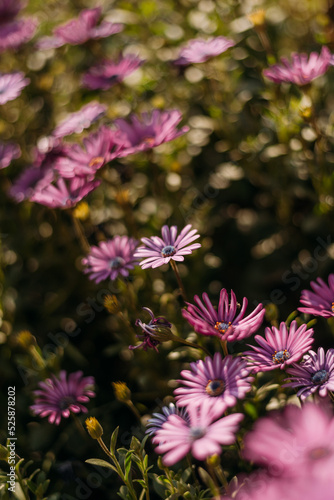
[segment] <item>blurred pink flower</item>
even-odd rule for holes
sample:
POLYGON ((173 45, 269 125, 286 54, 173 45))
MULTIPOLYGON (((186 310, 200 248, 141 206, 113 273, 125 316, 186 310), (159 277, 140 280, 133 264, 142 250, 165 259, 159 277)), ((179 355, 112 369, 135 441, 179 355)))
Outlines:
POLYGON ((0 169, 5 168, 9 166, 13 159, 16 159, 20 157, 21 153, 20 147, 16 144, 12 143, 6 143, 0 142, 0 169))
POLYGON ((314 332, 312 328, 308 329, 306 323, 297 328, 297 321, 292 321, 288 331, 287 325, 282 321, 279 328, 273 327, 265 327, 265 340, 261 335, 256 335, 255 338, 260 347, 249 345, 254 351, 247 351, 243 353, 247 358, 251 367, 256 373, 260 371, 266 371, 278 368, 283 369, 299 360, 309 349, 314 341, 313 334, 314 332))
POLYGON ((188 65, 194 63, 200 63, 204 62, 213 57, 219 55, 224 52, 229 48, 235 45, 234 41, 222 36, 219 36, 214 38, 204 39, 200 38, 189 40, 186 46, 181 49, 179 53, 179 57, 173 61, 174 64, 179 65, 188 65))
POLYGON ((244 298, 240 312, 237 316, 237 299, 232 289, 231 292, 231 301, 229 304, 229 297, 227 291, 223 288, 220 293, 218 311, 214 308, 206 292, 202 294, 203 303, 196 294, 193 299, 197 306, 187 303, 187 309, 182 309, 182 315, 194 328, 196 332, 204 335, 217 336, 222 340, 232 341, 239 340, 248 337, 258 329, 262 323, 266 311, 260 303, 248 316, 244 317, 248 303, 248 299, 244 298))
POLYGON ((302 408, 292 405, 286 406, 283 413, 273 412, 270 416, 259 419, 255 424, 254 429, 245 436, 243 457, 265 467, 271 475, 285 478, 312 475, 310 476, 326 479, 332 479, 334 460, 334 419, 332 414, 323 407, 312 403, 306 403, 302 408))
POLYGON ((334 391, 334 349, 329 349, 326 353, 322 347, 319 347, 317 353, 311 350, 306 355, 301 365, 294 364, 285 371, 290 375, 289 382, 283 385, 283 387, 292 387, 294 388, 301 387, 296 394, 303 400, 312 394, 318 392, 320 396, 324 397, 328 395, 328 391, 334 391))
POLYGON ((87 403, 91 397, 95 397, 95 393, 91 390, 95 382, 94 377, 83 377, 81 371, 69 374, 68 379, 66 371, 61 371, 59 377, 53 376, 38 384, 41 389, 34 391, 35 399, 35 404, 30 407, 34 414, 43 417, 48 416, 48 421, 53 424, 59 425, 62 417, 67 418, 70 416, 71 412, 76 414, 82 412, 87 413, 87 408, 81 403, 87 403))
POLYGON ((0 52, 1 52, 7 49, 15 49, 24 43, 30 40, 34 34, 36 29, 37 23, 36 19, 28 18, 14 19, 24 6, 19 0, 0 0, 0 52))
POLYGON ((75 133, 81 133, 85 129, 90 127, 92 123, 93 123, 106 113, 107 108, 106 106, 95 101, 91 101, 91 102, 84 106, 78 111, 70 114, 57 126, 53 132, 53 137, 63 137, 75 133))
POLYGON ((189 423, 190 423, 189 417, 186 408, 179 408, 176 404, 171 403, 167 406, 162 407, 162 413, 153 413, 152 418, 149 419, 146 424, 147 428, 145 433, 150 435, 154 435, 158 429, 161 429, 163 423, 167 421, 168 417, 173 414, 179 415, 182 419, 189 423))
POLYGON ((141 267, 145 269, 150 267, 155 268, 168 263, 171 259, 175 261, 184 261, 184 255, 189 255, 194 250, 202 246, 200 243, 191 243, 195 240, 200 237, 196 229, 191 229, 192 226, 189 224, 182 229, 181 233, 177 237, 177 227, 173 225, 170 229, 167 225, 163 226, 161 231, 162 235, 162 239, 157 236, 153 236, 150 238, 142 238, 141 240, 144 245, 139 247, 136 251, 134 255, 136 258, 143 259, 140 263, 141 267))
POLYGON ((98 246, 92 246, 89 254, 82 261, 82 265, 87 266, 83 273, 90 274, 89 278, 97 283, 106 279, 115 280, 120 275, 126 278, 129 274, 129 270, 133 269, 137 262, 134 256, 134 254, 138 241, 127 236, 120 236, 116 235, 112 240, 100 242, 98 246))
POLYGON ((97 7, 98 8, 86 9, 80 12, 79 17, 69 21, 63 25, 56 27, 53 31, 54 36, 41 38, 37 43, 37 49, 45 49, 56 48, 64 45, 65 44, 77 45, 82 44, 91 39, 105 38, 111 35, 122 31, 124 25, 103 21, 98 25, 97 25, 102 13, 101 8, 97 7))
POLYGON ((249 376, 249 370, 245 361, 238 357, 226 356, 223 360, 220 354, 216 352, 213 358, 207 357, 205 359, 190 363, 190 370, 181 370, 182 379, 177 381, 183 386, 174 389, 178 406, 200 406, 207 400, 211 401, 213 407, 222 414, 227 408, 235 405, 238 399, 244 398, 247 392, 251 390, 251 384, 254 379, 249 376))
POLYGON ((39 189, 35 188, 34 192, 29 199, 34 202, 53 208, 58 208, 65 209, 73 207, 86 196, 100 185, 101 180, 88 180, 83 177, 76 177, 71 179, 66 183, 64 179, 60 178, 54 183, 42 188, 38 187, 39 189))
POLYGON ((107 90, 117 83, 121 82, 124 78, 134 72, 144 61, 134 55, 130 54, 119 59, 118 63, 111 60, 106 60, 100 64, 90 68, 88 72, 84 74, 82 82, 84 86, 94 90, 98 89, 107 90))
POLYGON ((305 290, 301 292, 300 302, 307 307, 299 307, 298 310, 304 313, 329 318, 334 316, 334 274, 330 274, 328 278, 328 286, 319 276, 315 282, 311 281, 310 285, 313 291, 305 290))
POLYGON ((78 144, 69 145, 66 153, 57 163, 56 168, 60 175, 65 178, 70 178, 78 176, 87 176, 94 179, 97 170, 117 156, 117 152, 120 146, 115 144, 114 139, 115 132, 103 125, 100 129, 93 133, 83 139, 83 148, 78 144), (112 152, 115 145, 117 146, 116 150, 112 152))
POLYGON ((263 71, 264 76, 276 83, 289 82, 301 86, 308 84, 316 78, 326 73, 331 61, 331 52, 327 47, 323 46, 320 54, 312 52, 309 57, 304 53, 299 54, 294 52, 291 56, 291 63, 285 58, 281 58, 280 63, 271 66, 263 71))
POLYGON ((157 445, 155 451, 158 453, 165 453, 163 460, 164 465, 169 466, 173 465, 189 453, 199 460, 203 460, 212 455, 221 453, 221 445, 229 445, 235 443, 235 436, 240 422, 244 417, 244 415, 237 413, 216 420, 220 413, 213 409, 210 401, 206 401, 200 408, 194 407, 187 407, 187 411, 189 416, 189 422, 186 418, 176 414, 171 414, 163 424, 161 428, 156 430, 155 435, 151 442, 157 445))
POLYGON ((30 83, 30 79, 26 78, 24 72, 13 72, 15 73, 0 74, 0 105, 12 100, 16 99, 21 93, 22 89, 26 87, 30 83))
POLYGON ((116 129, 119 133, 119 142, 122 147, 119 156, 125 156, 150 149, 163 143, 171 141, 187 132, 190 128, 185 126, 178 130, 177 127, 182 118, 181 114, 178 110, 162 111, 155 109, 151 114, 143 113, 140 118, 134 115, 130 115, 130 122, 120 118, 115 120, 116 129))
POLYGON ((57 163, 62 156, 66 154, 67 147, 57 139, 51 138, 43 138, 40 142, 39 146, 34 150, 34 158, 32 166, 27 167, 14 181, 12 186, 9 191, 10 196, 14 198, 16 202, 20 202, 31 197, 35 191, 40 191, 48 186, 54 181, 57 163), (40 146, 42 144, 42 151, 40 146))

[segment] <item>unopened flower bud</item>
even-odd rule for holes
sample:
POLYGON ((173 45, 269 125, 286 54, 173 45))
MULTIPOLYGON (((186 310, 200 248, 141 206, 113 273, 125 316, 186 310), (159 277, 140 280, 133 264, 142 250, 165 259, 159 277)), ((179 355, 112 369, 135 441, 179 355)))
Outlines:
POLYGON ((260 9, 256 11, 247 15, 248 18, 252 23, 255 27, 262 27, 265 23, 265 11, 262 9, 260 9))
POLYGON ((118 400, 122 402, 126 402, 131 401, 131 392, 129 388, 127 386, 125 382, 118 381, 120 382, 112 382, 113 387, 115 396, 118 400))
POLYGON ((97 440, 101 438, 103 434, 103 429, 98 420, 94 417, 90 417, 85 420, 86 427, 89 434, 92 438, 97 440))
POLYGON ((120 305, 115 295, 106 295, 104 298, 103 306, 107 309, 107 311, 112 314, 116 314, 120 309, 120 305))

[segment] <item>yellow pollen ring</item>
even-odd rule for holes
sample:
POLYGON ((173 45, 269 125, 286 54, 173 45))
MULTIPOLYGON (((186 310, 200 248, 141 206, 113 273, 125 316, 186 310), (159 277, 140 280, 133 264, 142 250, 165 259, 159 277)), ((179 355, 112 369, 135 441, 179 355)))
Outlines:
POLYGON ((97 165, 101 165, 105 162, 104 157, 98 157, 94 157, 90 160, 89 165, 89 167, 96 167, 97 165))
POLYGON ((232 322, 228 322, 228 328, 224 329, 219 328, 219 326, 223 323, 225 322, 222 321, 218 321, 220 322, 216 322, 215 326, 213 327, 221 333, 225 333, 227 329, 231 326, 232 322))

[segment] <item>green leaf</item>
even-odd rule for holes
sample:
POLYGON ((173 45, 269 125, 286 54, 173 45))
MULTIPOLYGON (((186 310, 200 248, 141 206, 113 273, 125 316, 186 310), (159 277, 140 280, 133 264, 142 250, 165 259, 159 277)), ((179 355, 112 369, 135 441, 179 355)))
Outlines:
POLYGON ((97 465, 102 467, 106 467, 111 469, 115 471, 117 474, 117 470, 115 467, 105 460, 92 458, 85 461, 85 462, 93 465, 97 465))
POLYGON ((132 460, 133 450, 130 450, 127 454, 125 458, 124 464, 125 476, 125 480, 128 481, 129 475, 131 471, 132 460))
POLYGON ((198 472, 202 480, 206 485, 209 488, 214 491, 215 487, 213 480, 206 470, 200 467, 198 468, 198 472))
POLYGON ((26 483, 28 487, 32 493, 36 494, 37 487, 36 486, 33 482, 28 479, 26 479, 26 483))
POLYGON ((137 454, 140 450, 140 446, 141 444, 139 440, 134 436, 133 435, 131 441, 130 446, 130 450, 133 450, 137 452, 137 454))
POLYGON ((117 427, 114 431, 111 437, 110 446, 110 450, 111 454, 115 455, 115 449, 118 435, 119 429, 119 427, 117 427))
POLYGON ((149 434, 147 434, 143 439, 141 443, 140 449, 141 453, 143 451, 148 438, 149 438, 149 434))
POLYGON ((134 479, 134 481, 132 482, 137 482, 138 483, 144 488, 146 488, 146 484, 144 480, 142 479, 134 479))

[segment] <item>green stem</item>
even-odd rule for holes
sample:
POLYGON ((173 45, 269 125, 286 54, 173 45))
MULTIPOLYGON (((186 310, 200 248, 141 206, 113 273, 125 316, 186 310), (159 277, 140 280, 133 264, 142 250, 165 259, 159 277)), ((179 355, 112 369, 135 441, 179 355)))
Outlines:
POLYGON ((79 220, 74 216, 72 210, 71 212, 71 216, 74 228, 75 233, 78 238, 83 251, 86 253, 90 253, 90 246, 86 237, 82 226, 79 220))
POLYGON ((187 302, 187 298, 184 286, 181 278, 176 264, 174 260, 172 259, 171 258, 170 263, 172 268, 174 272, 180 289, 184 302, 187 302))
POLYGON ((225 357, 228 356, 229 352, 228 354, 227 341, 225 340, 221 340, 221 342, 220 340, 221 344, 224 354, 225 357))
POLYGON ((28 492, 27 487, 24 482, 22 478, 21 474, 19 470, 19 466, 17 467, 16 468, 16 472, 18 483, 19 483, 23 493, 26 500, 30 500, 30 497, 28 492))

